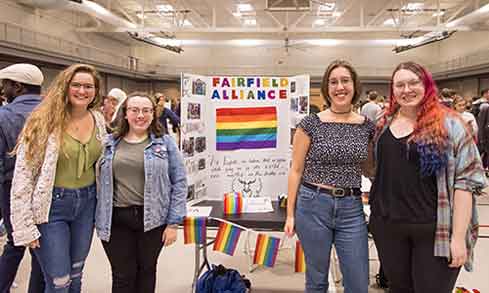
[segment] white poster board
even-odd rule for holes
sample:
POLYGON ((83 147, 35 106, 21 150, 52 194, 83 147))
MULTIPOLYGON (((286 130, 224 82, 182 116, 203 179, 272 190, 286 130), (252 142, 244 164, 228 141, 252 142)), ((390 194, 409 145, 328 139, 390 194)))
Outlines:
POLYGON ((287 179, 290 162, 290 142, 291 114, 296 113, 306 115, 309 110, 309 76, 283 77, 239 76, 203 76, 184 74, 182 78, 182 150, 187 168, 189 181, 189 201, 203 196, 214 199, 222 199, 224 192, 240 192, 246 197, 271 197, 275 199, 280 193, 287 193, 287 179), (297 102, 297 111, 293 111, 291 107, 292 96, 297 102))

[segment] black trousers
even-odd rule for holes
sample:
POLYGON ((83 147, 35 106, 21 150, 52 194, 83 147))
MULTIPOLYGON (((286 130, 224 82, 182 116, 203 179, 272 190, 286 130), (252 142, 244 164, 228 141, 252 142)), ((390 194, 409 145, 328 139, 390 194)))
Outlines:
POLYGON ((423 224, 395 223, 379 219, 370 218, 370 226, 383 268, 389 282, 390 293, 426 293, 430 292, 445 293, 451 293, 460 271, 460 268, 448 268, 449 263, 447 258, 434 256, 434 240, 436 223, 423 224))
MULTIPOLYGON (((12 232, 12 227, 10 219, 10 199, 11 181, 5 181, 3 187, 3 194, 0 194, 0 210, 2 212, 5 228, 7 232, 7 240, 4 246, 2 254, 0 257, 0 293, 9 293, 15 278, 22 259, 23 259, 26 248, 25 246, 15 246, 13 240, 12 232)), ((28 289, 27 293, 43 293, 45 288, 44 278, 39 264, 31 249, 31 271, 28 289)))
POLYGON ((143 231, 143 207, 138 207, 118 208, 114 207, 112 220, 111 235, 109 242, 102 241, 103 246, 110 263, 112 271, 112 293, 155 293, 157 260, 163 246, 162 238, 162 234, 166 226, 161 226, 146 232, 143 231))

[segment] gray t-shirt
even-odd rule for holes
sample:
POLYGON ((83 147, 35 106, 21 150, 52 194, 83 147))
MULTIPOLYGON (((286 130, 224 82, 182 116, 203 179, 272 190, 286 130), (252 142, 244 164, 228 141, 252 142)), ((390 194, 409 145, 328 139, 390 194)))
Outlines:
POLYGON ((368 102, 362 107, 361 111, 361 115, 365 116, 371 120, 371 121, 376 122, 378 117, 380 114, 382 110, 381 107, 374 102, 368 102))
POLYGON ((122 138, 116 148, 113 163, 114 189, 114 206, 117 207, 140 206, 144 206, 144 186, 145 182, 144 161, 144 149, 149 143, 149 139, 139 143, 129 143, 122 138))

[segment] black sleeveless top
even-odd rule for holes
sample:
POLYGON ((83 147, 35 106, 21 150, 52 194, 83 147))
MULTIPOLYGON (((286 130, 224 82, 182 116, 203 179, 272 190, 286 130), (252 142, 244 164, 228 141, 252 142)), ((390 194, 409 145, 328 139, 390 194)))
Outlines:
POLYGON ((437 194, 436 175, 424 177, 421 176, 419 159, 419 155, 414 144, 406 144, 409 136, 397 139, 393 135, 388 127, 380 137, 377 146, 377 169, 375 179, 370 192, 371 217, 378 218, 391 221, 409 223, 431 223, 436 222, 437 214, 437 194))

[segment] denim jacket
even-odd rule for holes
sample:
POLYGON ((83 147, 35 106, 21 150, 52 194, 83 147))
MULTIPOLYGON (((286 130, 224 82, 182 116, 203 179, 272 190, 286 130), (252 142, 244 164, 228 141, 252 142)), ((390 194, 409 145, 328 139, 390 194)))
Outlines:
MULTIPOLYGON (((178 224, 182 222, 186 212, 187 181, 185 169, 181 155, 174 140, 168 134, 158 138, 151 133, 149 145, 144 149, 144 170, 145 174, 144 193, 144 206, 143 219, 145 232, 165 224, 178 224)), ((114 187, 113 174, 113 161, 117 144, 119 143, 121 138, 115 139, 111 134, 98 167, 99 174, 97 185, 97 196, 98 200, 96 210, 95 225, 99 238, 104 241, 109 241, 112 221, 114 187)))

